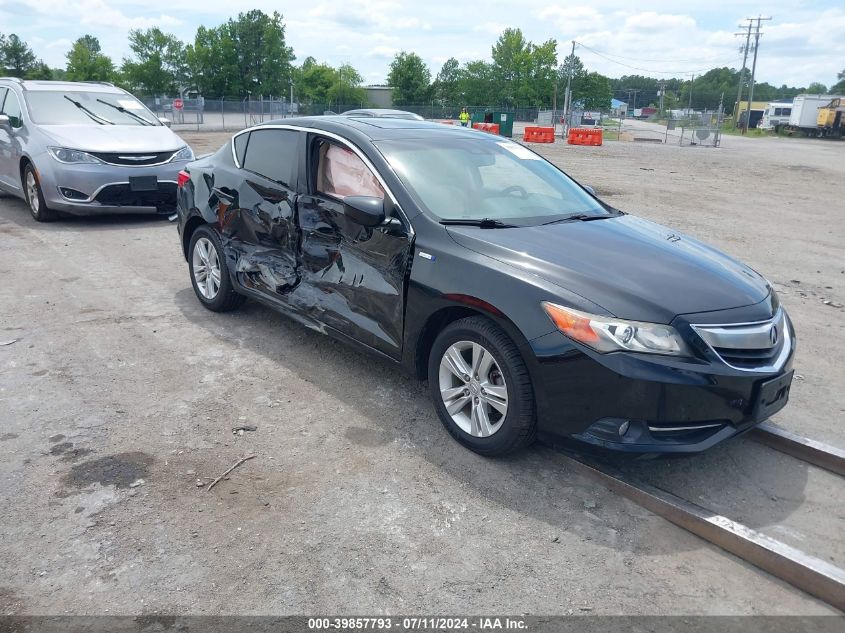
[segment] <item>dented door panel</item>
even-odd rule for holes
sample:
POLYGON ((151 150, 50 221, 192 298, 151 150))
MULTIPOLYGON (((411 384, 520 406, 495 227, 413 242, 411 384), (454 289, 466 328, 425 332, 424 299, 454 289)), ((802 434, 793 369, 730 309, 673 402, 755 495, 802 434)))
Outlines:
POLYGON ((301 283, 287 299, 299 309, 306 311, 311 317, 396 359, 401 356, 406 268, 410 249, 410 239, 405 231, 391 231, 383 227, 365 228, 345 218, 342 203, 327 197, 311 195, 299 197, 298 210, 301 233, 300 262, 301 283))

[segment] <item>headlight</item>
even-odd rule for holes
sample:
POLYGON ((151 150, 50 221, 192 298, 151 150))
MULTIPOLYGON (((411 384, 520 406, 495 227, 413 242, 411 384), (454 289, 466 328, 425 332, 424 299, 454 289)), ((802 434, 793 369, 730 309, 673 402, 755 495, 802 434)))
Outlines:
POLYGON ((584 344, 601 353, 617 351, 626 351, 683 356, 691 354, 687 346, 674 328, 668 325, 631 321, 589 314, 548 302, 542 302, 543 308, 560 331, 570 338, 584 344))
POLYGON ((189 146, 185 146, 178 151, 173 157, 172 159, 173 161, 194 160, 194 154, 192 150, 189 146))
POLYGON ((88 153, 82 151, 65 148, 55 147, 49 147, 48 150, 53 157, 60 162, 68 164, 102 164, 102 161, 88 153))

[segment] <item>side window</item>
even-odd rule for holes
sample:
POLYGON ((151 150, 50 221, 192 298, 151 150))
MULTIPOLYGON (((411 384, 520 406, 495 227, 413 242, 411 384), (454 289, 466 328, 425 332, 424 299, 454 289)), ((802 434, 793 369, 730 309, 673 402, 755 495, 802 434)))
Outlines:
POLYGON ((238 164, 243 166, 245 157, 246 150, 250 133, 248 132, 235 137, 234 142, 235 155, 236 155, 238 164))
POLYGON ((316 185, 317 193, 329 195, 341 199, 352 195, 378 197, 383 199, 385 195, 384 191, 377 179, 364 162, 352 151, 339 145, 321 140, 318 152, 318 163, 316 185))
POLYGON ((2 113, 8 116, 12 127, 15 128, 19 128, 23 125, 20 105, 17 96, 13 91, 9 90, 4 103, 2 113))
POLYGON ((291 130, 260 129, 250 132, 245 158, 242 163, 243 168, 286 186, 291 186, 297 163, 297 153, 299 132, 291 130))
POLYGON ((784 108, 783 110, 783 114, 784 116, 791 115, 791 108, 784 108))

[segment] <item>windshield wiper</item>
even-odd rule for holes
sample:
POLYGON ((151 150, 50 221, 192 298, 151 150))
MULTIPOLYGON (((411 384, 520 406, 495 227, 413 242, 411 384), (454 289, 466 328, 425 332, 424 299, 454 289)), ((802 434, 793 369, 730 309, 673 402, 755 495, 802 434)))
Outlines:
POLYGON ((145 118, 130 111, 122 106, 117 105, 103 100, 98 98, 97 101, 101 103, 111 107, 117 110, 122 113, 126 114, 132 117, 141 122, 145 125, 155 125, 155 123, 145 118))
POLYGON ((575 214, 571 215, 544 223, 541 225, 545 225, 575 221, 589 221, 607 219, 618 216, 614 215, 600 215, 586 214, 580 213, 582 214, 575 214))
POLYGON ((81 110, 92 119, 102 125, 107 124, 115 125, 114 123, 106 118, 96 114, 79 102, 73 99, 66 95, 63 95, 65 99, 66 99, 72 103, 81 110))
POLYGON ((482 219, 446 219, 440 220, 440 224, 444 225, 475 226, 486 229, 499 228, 515 228, 517 225, 505 223, 499 220, 488 218, 484 218, 482 219))

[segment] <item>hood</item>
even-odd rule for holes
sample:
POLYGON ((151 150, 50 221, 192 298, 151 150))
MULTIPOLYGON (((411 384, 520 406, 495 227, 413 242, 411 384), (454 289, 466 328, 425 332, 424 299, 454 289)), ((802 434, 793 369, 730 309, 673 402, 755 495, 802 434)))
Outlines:
POLYGON ((584 222, 576 221, 542 226, 507 229, 483 229, 476 227, 450 226, 447 230, 454 240, 462 246, 533 274, 602 306, 615 317, 668 324, 676 315, 741 307, 761 302, 769 295, 767 281, 753 270, 709 246, 654 223, 627 215, 607 219, 584 222))
POLYGON ((56 146, 92 152, 128 152, 133 153, 174 151, 186 145, 186 143, 165 126, 105 125, 94 124, 90 125, 43 125, 38 127, 42 132, 55 142, 56 146))

